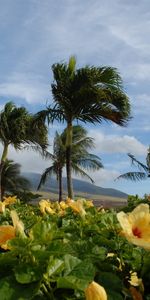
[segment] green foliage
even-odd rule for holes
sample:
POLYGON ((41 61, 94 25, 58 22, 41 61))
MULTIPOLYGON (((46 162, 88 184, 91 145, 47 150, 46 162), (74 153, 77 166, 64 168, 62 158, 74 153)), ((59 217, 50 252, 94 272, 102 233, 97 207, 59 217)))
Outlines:
POLYGON ((13 162, 15 161, 6 159, 3 165, 3 167, 1 177, 1 187, 2 191, 1 192, 3 197, 5 193, 8 192, 16 194, 16 192, 20 193, 21 195, 21 191, 25 190, 29 190, 31 186, 30 183, 28 179, 22 176, 20 171, 21 165, 17 163, 15 163, 13 162))
POLYGON ((150 202, 149 195, 147 195, 145 194, 143 198, 138 196, 139 195, 133 196, 135 195, 129 195, 128 198, 128 205, 125 207, 120 210, 122 210, 126 212, 129 212, 133 210, 136 206, 142 203, 145 203, 150 204, 150 202))
POLYGON ((12 224, 10 216, 10 210, 16 210, 20 220, 24 223, 26 236, 17 236, 8 242, 10 250, 1 250, 0 257, 0 299, 4 300, 27 299, 49 299, 56 300, 60 299, 60 294, 62 300, 84 300, 85 296, 84 292, 90 282, 95 281, 104 287, 108 296, 108 300, 127 300, 132 299, 129 288, 130 272, 137 272, 139 278, 142 278, 145 289, 144 299, 149 299, 150 292, 149 288, 150 260, 150 255, 144 250, 128 243, 125 238, 119 235, 120 227, 117 221, 116 214, 114 210, 103 211, 94 207, 86 207, 86 214, 83 218, 78 214, 73 212, 70 208, 66 208, 64 215, 60 215, 57 202, 54 206, 58 212, 52 215, 48 214, 42 215, 38 207, 21 203, 16 203, 7 208, 4 214, 0 214, 0 224, 12 224))

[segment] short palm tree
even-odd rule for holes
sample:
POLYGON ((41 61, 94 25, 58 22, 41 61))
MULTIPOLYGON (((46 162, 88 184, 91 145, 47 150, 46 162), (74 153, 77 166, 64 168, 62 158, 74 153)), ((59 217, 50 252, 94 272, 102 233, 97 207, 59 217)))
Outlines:
POLYGON ((17 149, 21 150, 23 145, 27 143, 27 144, 32 143, 40 145, 40 146, 45 148, 46 147, 48 142, 47 133, 47 129, 46 125, 41 121, 43 120, 37 120, 37 117, 35 115, 31 115, 24 107, 16 107, 14 103, 12 102, 8 102, 4 107, 4 108, 0 113, 0 142, 2 143, 3 147, 2 155, 0 161, 0 182, 1 180, 1 175, 4 164, 7 158, 8 150, 9 146, 11 145, 16 149, 17 149))
MULTIPOLYGON (((73 127, 72 148, 71 159, 72 168, 73 172, 80 176, 87 178, 93 182, 93 180, 84 170, 98 170, 103 167, 102 162, 101 164, 101 159, 97 156, 88 152, 88 150, 94 147, 94 143, 92 138, 87 137, 87 132, 82 126, 78 125, 73 127)), ((44 156, 52 161, 52 165, 45 170, 41 177, 40 184, 39 182, 38 189, 40 189, 42 185, 44 185, 49 176, 49 178, 53 175, 55 175, 58 181, 59 187, 59 201, 63 200, 62 199, 62 176, 63 170, 66 165, 66 154, 65 156, 66 148, 66 144, 67 132, 66 128, 60 136, 56 131, 53 149, 53 154, 49 153, 50 152, 45 151, 44 156)))
POLYGON ((128 153, 129 158, 130 157, 132 164, 138 167, 139 169, 139 171, 135 172, 128 172, 117 177, 117 179, 125 179, 135 181, 143 180, 148 178, 149 176, 150 178, 150 146, 148 149, 148 153, 146 159, 146 164, 144 164, 137 160, 132 154, 128 153))
POLYGON ((115 68, 105 66, 101 67, 87 66, 77 69, 76 66, 76 58, 71 57, 68 64, 64 63, 57 63, 52 66, 54 81, 51 86, 54 103, 54 106, 48 106, 46 110, 39 112, 38 116, 42 118, 48 117, 48 122, 52 122, 55 120, 68 123, 67 124, 66 153, 67 180, 68 190, 68 196, 72 198, 73 196, 73 191, 71 175, 72 166, 71 162, 72 140, 72 127, 74 121, 80 121, 86 123, 100 123, 104 120, 113 122, 121 126, 126 125, 130 117, 130 103, 128 98, 123 89, 122 80, 118 72, 115 68))
POLYGON ((5 193, 5 192, 9 192, 14 193, 17 191, 29 190, 31 186, 29 180, 22 176, 21 175, 20 171, 21 165, 17 163, 13 163, 15 162, 12 160, 6 159, 4 165, 3 165, 1 181, 1 189, 2 199, 5 193))

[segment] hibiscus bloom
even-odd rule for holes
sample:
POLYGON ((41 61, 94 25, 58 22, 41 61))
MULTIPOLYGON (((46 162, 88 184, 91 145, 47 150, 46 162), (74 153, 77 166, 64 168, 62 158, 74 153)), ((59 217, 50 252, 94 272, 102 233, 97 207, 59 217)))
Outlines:
POLYGON ((85 291, 85 294, 86 300, 107 300, 107 295, 105 290, 102 286, 97 283, 93 281, 94 282, 91 282, 88 286, 85 291))
POLYGON ((9 225, 4 225, 0 226, 0 247, 6 250, 8 249, 7 242, 9 240, 14 238, 15 236, 15 228, 13 226, 9 225))
POLYGON ((73 201, 73 200, 68 203, 68 205, 74 212, 79 213, 81 217, 84 217, 86 213, 86 212, 83 206, 83 201, 80 199, 76 200, 78 201, 73 201))
POLYGON ((9 196, 7 197, 3 197, 4 201, 3 199, 3 202, 5 205, 6 206, 17 203, 17 196, 9 196))
POLYGON ((15 210, 14 210, 10 212, 11 218, 12 218, 13 226, 11 225, 4 225, 0 226, 0 247, 6 250, 10 249, 8 245, 7 244, 8 241, 14 238, 15 238, 16 234, 20 234, 23 237, 25 237, 24 229, 24 225, 23 223, 19 218, 15 210))
POLYGON ((150 250, 150 218, 149 205, 147 204, 140 204, 130 213, 127 214, 123 212, 119 212, 117 215, 117 218, 123 230, 122 232, 129 242, 131 242, 136 245, 139 246, 143 247, 145 249, 150 250))
POLYGON ((39 203, 41 213, 43 214, 47 213, 51 214, 54 214, 56 212, 51 208, 51 204, 48 200, 42 199, 39 203))

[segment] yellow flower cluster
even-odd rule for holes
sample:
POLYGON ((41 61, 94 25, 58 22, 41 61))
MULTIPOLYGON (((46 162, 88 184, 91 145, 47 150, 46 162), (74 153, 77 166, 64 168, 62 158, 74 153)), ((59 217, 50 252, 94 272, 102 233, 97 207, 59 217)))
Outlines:
POLYGON ((74 213, 77 213, 81 215, 81 217, 84 217, 86 213, 85 209, 90 207, 94 205, 93 204, 91 200, 88 201, 82 198, 75 201, 69 198, 67 198, 66 201, 57 202, 53 202, 48 200, 42 199, 39 203, 40 210, 42 214, 47 214, 45 213, 51 214, 55 214, 64 215, 67 208, 71 208, 74 213))
POLYGON ((18 200, 17 201, 17 196, 10 196, 6 197, 3 197, 4 200, 2 201, 4 202, 0 201, 0 212, 2 213, 6 212, 5 211, 6 206, 8 206, 12 204, 15 204, 18 200))
POLYGON ((55 213, 54 209, 51 208, 51 204, 52 205, 50 201, 48 200, 42 199, 39 203, 41 213, 44 214, 49 213, 50 214, 54 214, 55 213))
POLYGON ((122 233, 127 239, 130 243, 131 242, 136 245, 139 246, 143 247, 145 249, 150 250, 150 218, 149 205, 147 204, 140 204, 130 213, 127 214, 122 211, 117 214, 117 217, 120 224, 123 230, 122 233))

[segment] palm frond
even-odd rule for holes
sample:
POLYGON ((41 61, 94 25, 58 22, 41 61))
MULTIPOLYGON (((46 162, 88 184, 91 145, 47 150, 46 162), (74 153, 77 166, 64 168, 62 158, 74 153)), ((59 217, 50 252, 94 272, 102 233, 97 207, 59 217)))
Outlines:
POLYGON ((50 178, 52 175, 56 175, 56 171, 53 165, 47 168, 46 169, 41 176, 40 182, 39 183, 37 189, 38 191, 41 187, 41 186, 45 184, 49 176, 50 178))
POLYGON ((116 178, 117 179, 123 179, 135 181, 138 181, 142 180, 147 179, 147 174, 142 172, 128 172, 126 173, 121 175, 116 178))
POLYGON ((95 155, 90 154, 84 157, 83 156, 79 157, 76 159, 76 163, 83 168, 88 170, 92 170, 95 171, 100 169, 103 168, 103 164, 101 163, 100 158, 95 155))
POLYGON ((128 154, 129 158, 130 156, 131 162, 134 166, 135 164, 139 169, 141 169, 139 168, 144 169, 144 171, 148 172, 148 167, 139 161, 134 157, 135 156, 129 153, 128 154))
POLYGON ((55 155, 44 149, 40 146, 38 145, 27 145, 22 148, 25 150, 31 150, 35 152, 40 154, 41 155, 43 159, 48 160, 56 161, 55 160, 55 155))
POLYGON ((93 184, 94 182, 94 180, 82 169, 78 166, 73 164, 72 167, 73 172, 77 175, 81 175, 79 176, 89 179, 93 184))

